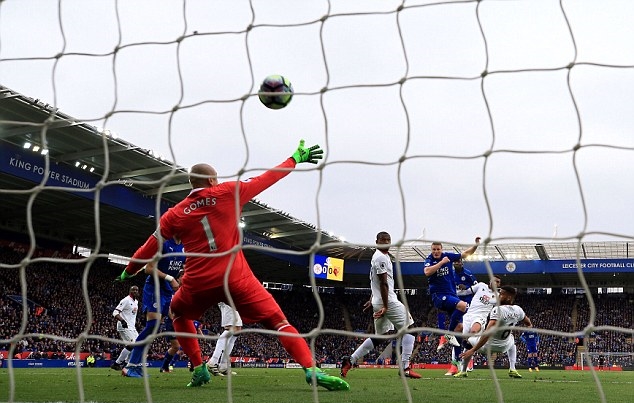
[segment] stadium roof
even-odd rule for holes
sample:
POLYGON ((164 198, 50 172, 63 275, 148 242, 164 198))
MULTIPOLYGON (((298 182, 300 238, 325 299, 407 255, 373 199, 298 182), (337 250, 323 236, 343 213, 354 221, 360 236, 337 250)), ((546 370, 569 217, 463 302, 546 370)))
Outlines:
MULTIPOLYGON (((35 152, 34 146, 47 150, 51 165, 77 166, 94 169, 93 175, 101 176, 107 171, 106 181, 123 184, 146 198, 155 199, 160 194, 163 200, 173 204, 183 199, 189 192, 186 169, 154 155, 153 151, 136 146, 86 122, 80 121, 39 100, 27 97, 0 85, 0 147, 25 147, 25 143, 30 143, 30 151, 35 152)), ((101 252, 130 256, 155 228, 157 219, 150 215, 144 216, 103 204, 99 208, 99 231, 96 231, 95 202, 66 191, 31 191, 38 185, 0 170, 0 192, 2 203, 0 214, 0 229, 27 235, 30 221, 37 239, 45 239, 67 244, 95 248, 99 238, 101 252), (32 203, 30 217, 27 213, 28 204, 32 203)), ((346 243, 314 226, 254 199, 244 207, 243 216, 246 231, 281 243, 290 249, 301 251, 311 249, 317 242, 323 246, 318 253, 340 258, 364 261, 370 259, 373 252, 372 246, 358 246, 346 243)), ((552 260, 585 258, 634 258, 634 242, 618 242, 572 242, 492 244, 479 248, 473 258, 483 260, 552 260)), ((247 255, 255 271, 262 270, 260 278, 271 281, 289 281, 289 263, 247 250, 247 255)), ((430 242, 403 243, 398 256, 401 261, 422 261, 430 252, 430 242)), ((463 251, 466 245, 444 243, 445 250, 463 251)), ((359 284, 367 285, 367 276, 363 276, 359 284)), ((300 274, 305 282, 305 272, 300 270, 300 274)))
MULTIPOLYGON (((93 170, 92 174, 101 176, 108 170, 107 181, 122 184, 153 200, 160 194, 163 200, 173 204, 183 199, 191 190, 187 178, 187 169, 154 156, 153 151, 136 146, 85 122, 79 121, 56 110, 48 104, 21 95, 0 85, 0 144, 9 143, 21 148, 28 142, 38 152, 47 149, 51 165, 63 164, 73 167, 77 164, 93 170), (45 129, 46 144, 42 144, 42 133, 45 129), (173 175, 167 180, 165 176, 173 171, 173 175)), ((95 240, 95 222, 94 201, 63 191, 38 193, 33 206, 33 225, 38 235, 93 248, 95 240)), ((285 213, 255 200, 246 205, 243 211, 243 219, 251 232, 274 239, 292 248, 300 250, 307 249, 316 242, 318 231, 321 237, 321 243, 338 242, 336 238, 316 229, 313 225, 294 218, 285 213)), ((112 207, 102 205, 100 209, 101 241, 101 250, 129 257, 156 227, 156 219, 151 216, 144 217, 112 207)), ((14 189, 14 193, 3 194, 3 209, 0 228, 26 233, 26 206, 31 192, 26 192, 36 186, 30 181, 0 173, 0 189, 14 189)))

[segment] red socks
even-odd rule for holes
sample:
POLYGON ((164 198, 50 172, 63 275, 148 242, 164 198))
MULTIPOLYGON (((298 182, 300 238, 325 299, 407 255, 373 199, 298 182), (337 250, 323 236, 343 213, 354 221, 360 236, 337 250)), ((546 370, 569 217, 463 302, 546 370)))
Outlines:
MULTIPOLYGON (((295 361, 305 368, 309 368, 314 366, 314 362, 309 348, 304 338, 280 335, 279 339, 282 345, 295 361)), ((286 324, 277 329, 279 331, 283 333, 300 334, 291 324, 286 324)))
MULTIPOLYGON (((202 364, 202 357, 198 339, 197 338, 183 337, 178 337, 177 339, 182 348, 182 349, 189 358, 193 367, 198 366, 202 364)), ((181 317, 174 317, 173 322, 174 330, 178 332, 196 334, 196 329, 193 323, 193 321, 185 319, 181 317)))

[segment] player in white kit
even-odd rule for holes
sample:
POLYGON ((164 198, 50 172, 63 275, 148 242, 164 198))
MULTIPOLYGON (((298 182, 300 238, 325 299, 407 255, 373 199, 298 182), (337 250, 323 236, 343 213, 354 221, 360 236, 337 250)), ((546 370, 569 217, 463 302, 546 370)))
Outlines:
MULTIPOLYGON (((237 336, 232 333, 242 329, 243 323, 239 312, 233 309, 230 305, 220 302, 218 306, 221 312, 221 325, 224 330, 218 339, 213 354, 209 359, 207 365, 208 369, 213 376, 223 376, 227 374, 231 367, 231 362, 230 358, 237 336)), ((236 374, 234 371, 232 375, 236 374)))
MULTIPOLYGON (((136 327, 136 320, 138 308, 139 288, 136 286, 131 286, 128 295, 122 299, 114 310, 112 314, 117 321, 117 330, 121 337, 121 339, 127 343, 134 343, 138 335, 136 327)), ((111 368, 113 369, 120 370, 124 363, 128 358, 133 347, 126 344, 117 359, 112 363, 111 368)))
MULTIPOLYGON (((497 293, 493 290, 500 287, 500 278, 494 275, 489 284, 479 282, 463 290, 458 290, 457 293, 459 296, 466 295, 474 295, 466 313, 462 319, 463 321, 456 330, 461 330, 464 335, 463 339, 467 339, 468 335, 472 336, 481 334, 486 325, 488 317, 492 309, 496 305, 497 297, 497 293)), ((466 369, 459 367, 459 371, 469 371, 473 370, 472 360, 470 360, 466 369)))
POLYGON ((500 288, 500 277, 494 276, 489 284, 480 282, 464 290, 457 291, 459 295, 464 294, 474 294, 473 298, 467 312, 463 317, 462 330, 462 334, 480 334, 486 325, 487 319, 492 309, 496 305, 497 295, 493 288, 500 288))
MULTIPOLYGON (((376 250, 371 261, 370 278, 372 295, 370 300, 365 303, 364 311, 372 307, 374 320, 375 334, 380 335, 385 335, 391 330, 413 327, 414 321, 411 315, 402 302, 399 301, 394 290, 393 265, 389 255, 389 246, 391 242, 391 235, 386 232, 379 232, 376 237, 376 250)), ((342 357, 341 376, 346 377, 354 362, 363 357, 375 348, 389 341, 376 338, 366 338, 350 357, 342 357)), ((400 367, 404 377, 419 379, 420 375, 410 368, 410 359, 413 350, 415 339, 414 335, 407 333, 402 336, 402 351, 400 367)))
POLYGON ((526 316, 522 308, 513 304, 516 294, 515 288, 508 286, 502 286, 498 298, 500 305, 492 308, 489 319, 483 336, 473 336, 469 338, 469 342, 473 347, 464 352, 460 355, 463 370, 453 377, 467 377, 467 372, 464 371, 468 362, 476 351, 483 349, 488 352, 507 353, 509 358, 509 377, 516 378, 522 377, 517 371, 515 367, 517 359, 517 351, 514 338, 511 327, 520 324, 526 327, 532 327, 532 323, 529 317, 526 316))

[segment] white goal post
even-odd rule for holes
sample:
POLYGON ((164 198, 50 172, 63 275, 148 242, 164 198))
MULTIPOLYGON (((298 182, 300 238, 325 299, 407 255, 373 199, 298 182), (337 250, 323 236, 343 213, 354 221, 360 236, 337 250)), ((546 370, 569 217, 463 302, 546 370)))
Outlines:
POLYGON ((634 352, 580 352, 581 360, 581 370, 588 370, 588 358, 592 365, 596 369, 612 370, 614 368, 630 368, 634 367, 634 352))

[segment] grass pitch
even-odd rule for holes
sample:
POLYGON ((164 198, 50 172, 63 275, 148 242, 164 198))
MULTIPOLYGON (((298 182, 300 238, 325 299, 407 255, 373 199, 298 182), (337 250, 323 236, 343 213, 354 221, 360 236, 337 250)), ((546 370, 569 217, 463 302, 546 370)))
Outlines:
MULTIPOLYGON (((14 369, 15 385, 14 394, 10 395, 10 380, 8 369, 0 369, 0 401, 31 402, 153 402, 232 402, 237 403, 258 402, 292 403, 313 401, 339 403, 408 402, 408 391, 412 402, 466 402, 471 403, 499 401, 491 371, 483 369, 475 370, 465 379, 452 379, 439 370, 420 370, 423 379, 400 379, 396 370, 378 369, 354 369, 347 376, 352 389, 347 392, 332 392, 319 388, 316 393, 305 381, 302 369, 236 369, 237 375, 230 377, 212 377, 211 383, 199 388, 185 388, 190 378, 189 370, 180 368, 170 374, 160 374, 156 368, 151 368, 147 391, 144 380, 120 377, 120 373, 106 368, 82 368, 83 397, 80 393, 77 369, 14 369)), ((498 370, 495 374, 498 378, 504 402, 530 403, 601 402, 600 392, 590 372, 543 370, 538 373, 521 370, 524 379, 509 379, 505 370, 498 370)), ((607 402, 622 403, 634 403, 634 372, 597 372, 607 402)), ((338 370, 327 370, 332 374, 338 374, 338 370)))

